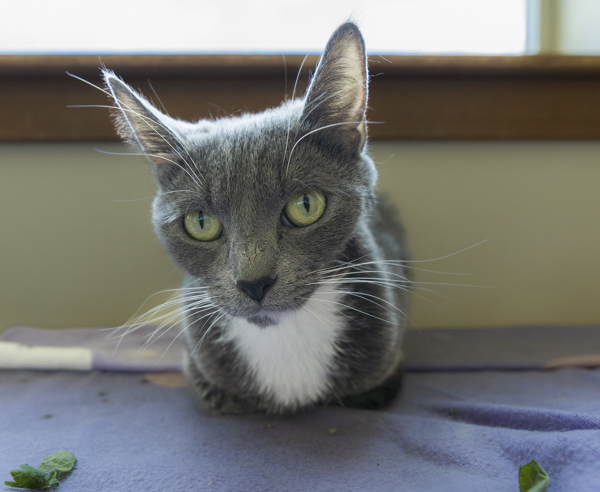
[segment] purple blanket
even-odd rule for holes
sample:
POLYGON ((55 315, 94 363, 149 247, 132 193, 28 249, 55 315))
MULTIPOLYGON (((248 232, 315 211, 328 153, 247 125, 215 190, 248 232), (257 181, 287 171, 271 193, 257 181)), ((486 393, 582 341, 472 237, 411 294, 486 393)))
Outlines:
MULTIPOLYGON (((9 471, 24 462, 36 466, 45 455, 61 449, 72 451, 78 459, 77 468, 59 487, 65 491, 339 491, 518 491, 518 466, 536 459, 550 475, 549 492, 580 492, 600 490, 600 370, 574 367, 547 370, 533 369, 545 365, 593 365, 594 355, 600 353, 600 327, 533 328, 491 330, 488 334, 474 330, 428 331, 410 335, 406 345, 412 352, 402 397, 387 411, 379 412, 325 407, 293 417, 264 416, 218 417, 205 416, 196 409, 188 389, 178 386, 179 374, 0 370, 0 480, 10 480, 9 471), (532 347, 527 340, 533 343, 529 366, 523 357, 532 347), (468 351, 462 358, 454 355, 467 345, 468 351), (497 351, 489 346, 490 338, 497 338, 497 351)), ((0 491, 11 489, 0 484, 0 491)))

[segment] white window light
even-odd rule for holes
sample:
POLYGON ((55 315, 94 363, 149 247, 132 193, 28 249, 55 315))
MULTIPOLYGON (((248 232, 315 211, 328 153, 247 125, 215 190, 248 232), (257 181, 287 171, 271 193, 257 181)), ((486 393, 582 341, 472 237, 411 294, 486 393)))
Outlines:
POLYGON ((521 54, 525 52, 527 33, 527 0, 330 0, 232 0, 228 1, 182 0, 143 0, 105 0, 101 2, 85 2, 69 0, 5 2, 0 19, 0 52, 80 53, 85 52, 101 53, 118 52, 143 53, 168 52, 320 52, 336 26, 351 17, 362 29, 369 51, 374 53, 521 54))

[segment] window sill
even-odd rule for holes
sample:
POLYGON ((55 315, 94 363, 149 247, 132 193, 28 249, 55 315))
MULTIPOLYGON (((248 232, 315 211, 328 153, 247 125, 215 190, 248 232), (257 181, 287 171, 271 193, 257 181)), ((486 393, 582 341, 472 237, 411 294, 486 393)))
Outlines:
MULTIPOLYGON (((557 56, 496 57, 474 56, 390 56, 385 59, 374 55, 370 60, 371 83, 368 115, 370 120, 386 122, 369 127, 370 137, 377 140, 436 139, 596 139, 600 137, 600 57, 557 56)), ((171 116, 189 120, 222 116, 240 111, 257 111, 280 104, 285 93, 284 65, 282 55, 102 55, 99 60, 98 55, 0 55, 0 141, 8 142, 109 141, 117 139, 106 108, 69 108, 68 105, 106 105, 108 100, 105 94, 67 75, 67 71, 96 84, 100 84, 99 67, 102 63, 158 103, 147 82, 149 78, 171 116)), ((295 79, 304 57, 299 55, 287 55, 287 97, 291 97, 295 79)), ((306 59, 295 96, 303 95, 310 70, 314 70, 318 57, 312 54, 306 59)))

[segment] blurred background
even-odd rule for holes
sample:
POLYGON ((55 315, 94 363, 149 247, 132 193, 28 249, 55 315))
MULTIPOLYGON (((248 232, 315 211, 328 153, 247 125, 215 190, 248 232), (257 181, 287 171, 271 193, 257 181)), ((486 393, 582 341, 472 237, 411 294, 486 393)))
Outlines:
MULTIPOLYGON (((102 62, 142 84, 144 93, 157 100, 146 80, 149 76, 171 116, 194 119, 236 110, 257 110, 289 97, 304 53, 319 53, 336 26, 350 17, 361 26, 372 62, 371 119, 387 122, 371 129, 370 151, 380 170, 379 187, 393 198, 406 226, 415 266, 436 272, 419 272, 416 279, 423 283, 413 297, 411 317, 415 327, 467 327, 534 324, 591 324, 600 322, 600 229, 597 221, 600 210, 600 119, 596 103, 600 96, 600 2, 593 0, 425 0, 204 2, 106 1, 100 4, 59 0, 52 2, 23 2, 3 5, 0 26, 0 330, 17 324, 46 328, 82 326, 115 326, 126 322, 152 293, 179 286, 180 277, 153 234, 149 214, 154 185, 148 165, 138 157, 105 154, 95 151, 128 152, 114 137, 107 109, 65 107, 69 105, 99 104, 98 91, 63 74, 67 69, 90 80, 102 62), (263 85, 261 69, 277 89, 261 100, 253 87, 263 85), (178 61, 157 57, 153 54, 179 54, 178 61), (219 54, 212 58, 184 58, 197 54, 219 54), (189 60, 202 64, 186 71, 189 60)), ((303 88, 317 58, 309 58, 298 85, 303 88)))
POLYGON ((368 0, 258 0, 254 1, 234 0, 215 2, 196 0, 172 0, 168 3, 158 0, 105 0, 101 5, 69 0, 56 0, 52 2, 36 1, 15 2, 3 6, 0 21, 0 49, 5 53, 245 53, 253 52, 288 53, 320 53, 333 30, 341 23, 351 18, 359 24, 371 53, 410 53, 519 55, 552 52, 575 54, 596 54, 600 52, 600 36, 597 29, 600 4, 594 0, 368 0))

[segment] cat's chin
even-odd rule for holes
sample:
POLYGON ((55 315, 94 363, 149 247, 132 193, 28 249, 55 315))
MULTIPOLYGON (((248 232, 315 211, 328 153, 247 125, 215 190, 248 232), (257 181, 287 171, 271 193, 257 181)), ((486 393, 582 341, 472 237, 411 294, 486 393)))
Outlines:
POLYGON ((290 312, 272 312, 262 309, 255 314, 246 318, 247 321, 258 326, 262 328, 277 325, 289 316, 290 312))

